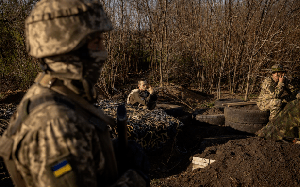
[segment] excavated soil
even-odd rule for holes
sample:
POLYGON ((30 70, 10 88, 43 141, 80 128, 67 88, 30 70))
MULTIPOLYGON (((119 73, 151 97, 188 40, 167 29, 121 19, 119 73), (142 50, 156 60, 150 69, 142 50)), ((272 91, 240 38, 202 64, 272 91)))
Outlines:
POLYGON ((201 154, 195 154, 194 157, 206 158, 215 160, 215 162, 202 169, 191 170, 191 164, 185 171, 159 180, 152 186, 299 186, 300 184, 300 145, 280 142, 269 141, 259 138, 254 137, 246 139, 231 140, 224 144, 208 147, 201 154))
MULTIPOLYGON (((163 147, 154 151, 147 151, 151 166, 150 170, 151 186, 221 186, 273 186, 300 186, 300 145, 289 142, 283 142, 267 141, 249 134, 238 131, 221 126, 202 123, 193 118, 193 103, 211 103, 213 98, 209 95, 199 93, 189 90, 184 90, 181 86, 177 92, 175 87, 169 88, 159 91, 159 102, 175 104, 183 106, 185 110, 181 113, 173 116, 184 123, 178 134, 163 147), (194 157, 198 157, 216 160, 215 162, 202 169, 197 169, 193 171, 191 162, 194 157), (184 94, 179 94, 182 90, 184 94)), ((9 118, 15 109, 16 103, 21 98, 14 98, 10 97, 9 101, 5 100, 0 101, 0 130, 6 128, 9 118)), ((12 186, 8 176, 0 162, 0 186, 12 186)), ((204 114, 219 114, 224 111, 215 108, 207 109, 203 108, 204 114)))

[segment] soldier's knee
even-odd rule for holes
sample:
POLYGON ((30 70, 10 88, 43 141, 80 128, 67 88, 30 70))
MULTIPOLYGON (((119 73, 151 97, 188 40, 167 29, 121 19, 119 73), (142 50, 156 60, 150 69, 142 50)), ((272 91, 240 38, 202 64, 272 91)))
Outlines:
POLYGON ((273 99, 271 102, 274 107, 281 107, 282 105, 282 100, 280 99, 273 99))

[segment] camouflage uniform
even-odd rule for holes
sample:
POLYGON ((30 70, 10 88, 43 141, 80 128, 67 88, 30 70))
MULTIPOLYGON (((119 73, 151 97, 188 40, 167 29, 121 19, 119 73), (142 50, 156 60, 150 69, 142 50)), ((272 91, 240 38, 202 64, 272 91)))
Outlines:
POLYGON ((298 99, 288 103, 285 107, 278 115, 274 120, 269 122, 266 126, 256 133, 258 136, 263 137, 267 139, 276 140, 289 139, 300 138, 300 100, 298 99))
POLYGON ((146 106, 147 108, 151 110, 151 109, 155 108, 156 104, 157 97, 155 93, 151 94, 147 91, 148 90, 142 91, 138 89, 135 89, 131 91, 131 92, 128 96, 127 100, 127 104, 142 106, 146 106))
POLYGON ((143 91, 140 91, 139 89, 135 89, 131 91, 131 92, 128 96, 127 100, 127 104, 133 104, 131 105, 137 104, 141 105, 146 106, 147 99, 150 95, 150 94, 147 90, 143 91))
POLYGON ((92 51, 86 48, 86 43, 94 37, 94 33, 104 32, 112 30, 112 26, 99 3, 95 2, 87 3, 82 0, 40 0, 36 5, 31 14, 26 20, 26 31, 28 51, 32 56, 43 59, 42 65, 44 72, 39 74, 34 84, 28 91, 21 101, 16 113, 11 119, 10 125, 1 138, 0 143, 0 154, 5 160, 16 186, 24 186, 21 181, 28 186, 36 187, 67 186, 83 186, 87 187, 106 186, 146 186, 142 171, 137 172, 134 168, 126 171, 123 175, 119 175, 114 151, 108 130, 106 125, 114 125, 114 119, 104 114, 102 110, 95 108, 92 104, 95 99, 93 86, 97 81, 104 61, 107 55, 106 51, 92 51))
POLYGON ((285 103, 293 98, 295 98, 295 93, 296 93, 294 88, 286 78, 284 82, 275 82, 272 77, 267 77, 263 82, 261 86, 261 91, 257 101, 257 105, 261 111, 270 111, 270 115, 269 119, 272 120, 282 109, 283 103, 285 103), (283 97, 284 90, 288 93, 288 97, 283 97))

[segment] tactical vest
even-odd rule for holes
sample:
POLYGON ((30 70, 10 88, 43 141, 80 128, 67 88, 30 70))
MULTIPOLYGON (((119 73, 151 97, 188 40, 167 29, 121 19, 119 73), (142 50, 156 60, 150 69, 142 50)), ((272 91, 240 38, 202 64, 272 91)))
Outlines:
MULTIPOLYGON (((14 183, 16 187, 26 187, 26 183, 28 185, 32 182, 24 180, 20 173, 17 169, 12 156, 14 141, 11 137, 17 133, 23 123, 25 123, 28 118, 29 114, 33 112, 36 108, 38 106, 42 104, 46 105, 46 106, 54 103, 58 105, 64 105, 71 109, 83 115, 87 119, 89 119, 89 122, 95 126, 99 133, 99 138, 104 158, 105 158, 105 167, 104 172, 101 178, 105 180, 104 184, 110 184, 118 179, 118 173, 116 161, 112 144, 109 133, 107 129, 107 124, 114 125, 112 120, 103 114, 94 107, 89 103, 79 96, 69 92, 63 85, 58 83, 57 85, 53 84, 51 90, 55 90, 55 92, 60 92, 60 94, 55 93, 55 94, 44 95, 31 99, 27 99, 22 102, 21 108, 18 112, 18 117, 14 120, 13 120, 4 134, 0 139, 0 155, 4 160, 6 167, 9 172, 14 183)), ((41 82, 49 82, 50 78, 46 76, 47 77, 38 77, 39 81, 37 82, 44 86, 46 85, 41 82)))

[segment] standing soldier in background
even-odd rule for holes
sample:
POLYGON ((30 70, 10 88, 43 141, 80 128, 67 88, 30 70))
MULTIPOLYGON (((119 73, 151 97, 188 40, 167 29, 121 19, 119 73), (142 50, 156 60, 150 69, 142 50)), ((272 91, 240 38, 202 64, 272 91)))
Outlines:
POLYGON ((292 100, 295 99, 296 93, 298 98, 300 95, 295 92, 294 88, 290 83, 290 81, 286 78, 285 74, 286 72, 280 64, 277 64, 272 66, 271 70, 272 72, 272 76, 265 79, 262 84, 260 94, 258 98, 257 104, 260 110, 265 111, 270 111, 270 115, 269 119, 270 121, 274 119, 277 114, 283 109, 284 103, 286 104, 287 102, 292 100), (288 93, 287 97, 283 97, 284 90, 288 93))
POLYGON ((131 91, 127 98, 127 104, 142 106, 149 109, 150 110, 154 109, 156 105, 157 96, 156 95, 154 92, 153 88, 147 84, 147 81, 138 81, 138 89, 135 89, 131 91))
POLYGON ((4 158, 5 163, 16 186, 45 187, 65 187, 70 186, 85 187, 108 186, 145 186, 149 183, 147 174, 149 167, 145 156, 139 146, 128 146, 128 150, 121 156, 126 158, 128 168, 120 170, 117 165, 116 156, 108 130, 107 125, 115 125, 114 120, 92 105, 96 100, 96 94, 93 87, 99 77, 103 65, 107 57, 107 52, 103 44, 103 33, 112 30, 112 25, 99 2, 79 0, 40 0, 25 21, 27 47, 29 54, 37 58, 41 58, 41 65, 43 72, 38 75, 33 86, 28 91, 21 101, 16 113, 12 118, 10 124, 0 140, 0 156, 4 158))

